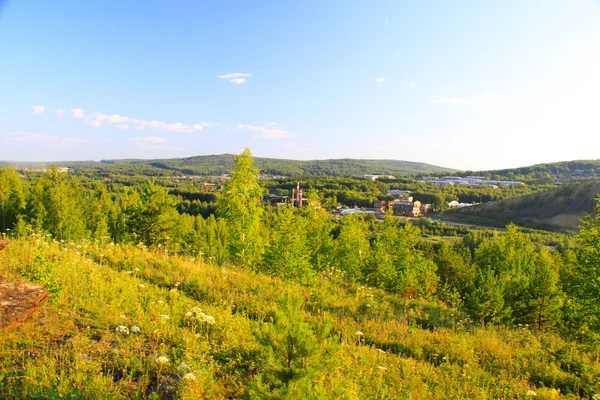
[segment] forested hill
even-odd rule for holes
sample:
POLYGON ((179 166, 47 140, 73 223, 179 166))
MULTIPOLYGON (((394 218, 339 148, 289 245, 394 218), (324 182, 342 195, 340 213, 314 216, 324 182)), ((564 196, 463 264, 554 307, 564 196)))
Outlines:
MULTIPOLYGON (((255 166, 264 174, 290 176, 349 176, 369 174, 380 175, 411 175, 427 173, 456 172, 456 170, 418 162, 391 160, 338 159, 305 161, 270 158, 255 158, 255 166)), ((174 174, 197 175, 219 175, 231 172, 236 156, 229 154, 211 155, 184 158, 145 160, 130 159, 122 160, 103 160, 99 162, 90 161, 80 162, 56 162, 58 166, 70 167, 77 169, 91 169, 100 172, 111 172, 153 175, 170 175, 174 174)), ((42 165, 42 163, 11 163, 26 166, 42 165)))
POLYGON ((446 212, 445 217, 467 219, 474 223, 490 224, 502 226, 509 222, 525 226, 565 231, 577 231, 581 224, 581 220, 585 215, 594 211, 595 198, 600 192, 600 182, 589 182, 562 187, 555 190, 486 203, 471 207, 457 209, 446 212))
POLYGON ((528 183, 552 183, 556 181, 567 181, 587 179, 590 180, 596 180, 600 175, 600 160, 573 160, 550 163, 538 164, 530 166, 508 169, 481 171, 474 172, 468 171, 463 172, 466 175, 481 175, 497 179, 502 179, 519 180, 528 183))

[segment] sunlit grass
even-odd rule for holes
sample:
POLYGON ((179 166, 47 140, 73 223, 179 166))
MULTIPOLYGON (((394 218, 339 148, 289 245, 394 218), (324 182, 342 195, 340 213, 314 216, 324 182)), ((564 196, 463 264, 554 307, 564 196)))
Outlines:
POLYGON ((258 397, 261 379, 273 379, 264 374, 277 368, 267 362, 266 353, 257 337, 263 325, 277 323, 282 297, 289 292, 304 298, 303 313, 312 329, 329 320, 331 330, 304 362, 305 371, 274 395, 287 398, 472 399, 518 398, 547 398, 593 396, 598 390, 599 365, 594 355, 549 334, 542 335, 528 328, 480 327, 459 312, 442 305, 403 299, 376 289, 337 283, 334 276, 324 273, 313 286, 303 286, 235 268, 215 266, 194 258, 168 254, 164 249, 149 250, 141 246, 56 242, 49 237, 33 236, 28 239, 12 241, 0 254, 0 275, 9 280, 26 281, 27 269, 47 265, 47 280, 57 279, 60 290, 30 319, 16 329, 0 331, 0 392, 3 398, 221 398, 258 397))

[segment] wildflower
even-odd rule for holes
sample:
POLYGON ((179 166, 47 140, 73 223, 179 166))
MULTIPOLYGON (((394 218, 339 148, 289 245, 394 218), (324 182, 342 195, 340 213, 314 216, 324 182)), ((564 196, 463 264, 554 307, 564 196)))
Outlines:
POLYGON ((526 394, 527 397, 537 397, 537 393, 535 391, 529 390, 528 390, 526 394))
POLYGON ((355 333, 355 336, 364 336, 363 332, 359 330, 358 329, 355 333))
POLYGON ((135 272, 139 272, 140 271, 139 268, 135 268, 134 270, 135 272))
POLYGON ((140 284, 139 285, 140 288, 144 288, 146 286, 142 283, 140 284))
POLYGON ((160 300, 156 303, 159 304, 164 304, 164 301, 160 300))
POLYGON ((207 324, 212 326, 216 322, 214 317, 204 313, 199 307, 194 307, 189 311, 185 313, 185 318, 191 321, 194 321, 207 324))
POLYGON ((169 363, 169 359, 167 357, 163 356, 160 356, 156 358, 155 361, 157 364, 167 364, 169 363))
POLYGON ((179 365, 178 368, 179 371, 182 372, 190 370, 190 369, 189 365, 188 365, 184 363, 183 363, 179 365))
POLYGON ((137 326, 132 326, 131 329, 131 333, 136 334, 137 334, 141 333, 141 329, 137 326))
POLYGON ((195 380, 196 378, 196 377, 193 373, 189 372, 189 373, 184 374, 182 378, 184 380, 195 380))
POLYGON ((115 332, 124 336, 128 336, 130 332, 128 327, 123 325, 120 325, 115 328, 115 332))
POLYGON ((160 314, 158 317, 161 319, 166 320, 170 320, 170 316, 165 314, 160 314))
POLYGON ((382 371, 387 371, 387 368, 383 366, 379 366, 381 365, 377 366, 378 369, 382 371))

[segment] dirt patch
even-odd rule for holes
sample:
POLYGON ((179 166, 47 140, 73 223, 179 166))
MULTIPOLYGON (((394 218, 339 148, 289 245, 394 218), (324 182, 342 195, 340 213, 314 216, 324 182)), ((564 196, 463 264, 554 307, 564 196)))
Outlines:
POLYGON ((43 287, 20 283, 0 283, 0 329, 13 327, 24 321, 28 318, 40 307, 42 303, 48 299, 49 294, 43 287))

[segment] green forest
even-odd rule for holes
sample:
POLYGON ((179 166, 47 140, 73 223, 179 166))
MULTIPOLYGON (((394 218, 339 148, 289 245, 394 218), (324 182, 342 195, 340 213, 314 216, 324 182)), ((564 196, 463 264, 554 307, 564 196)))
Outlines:
POLYGON ((447 201, 481 202, 543 191, 550 182, 507 188, 437 188, 403 179, 375 181, 313 177, 302 180, 308 205, 302 208, 265 206, 260 203, 266 193, 288 195, 294 184, 286 179, 263 181, 248 148, 233 161, 229 177, 218 190, 136 175, 120 181, 93 172, 69 174, 54 167, 43 173, 22 174, 11 168, 0 168, 0 282, 27 282, 44 286, 51 297, 38 313, 15 329, 0 331, 0 398, 116 398, 381 399, 459 399, 600 398, 600 204, 586 217, 577 235, 523 229, 509 223, 504 230, 457 228, 426 220, 412 224, 389 214, 383 221, 359 214, 337 217, 328 211, 340 205, 368 207, 390 189, 410 189, 419 198, 443 210, 447 201))

